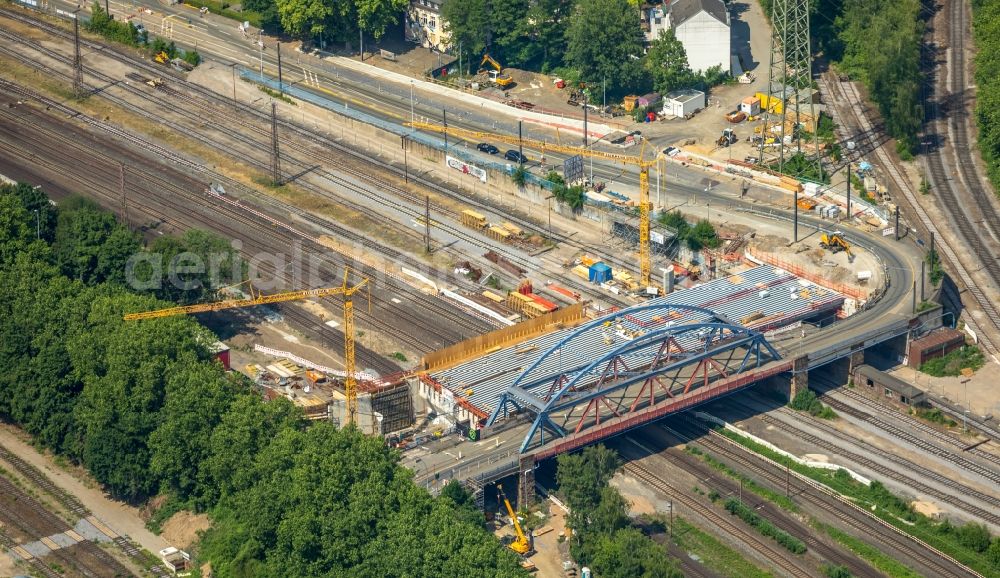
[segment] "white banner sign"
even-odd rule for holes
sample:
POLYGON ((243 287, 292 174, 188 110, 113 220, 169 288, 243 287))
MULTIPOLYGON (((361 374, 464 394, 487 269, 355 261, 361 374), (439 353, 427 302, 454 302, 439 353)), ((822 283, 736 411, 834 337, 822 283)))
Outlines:
POLYGON ((448 166, 462 172, 476 177, 484 183, 487 183, 487 172, 481 168, 467 163, 451 156, 446 157, 448 166))
POLYGON ((883 228, 882 235, 885 236, 889 236, 894 234, 895 232, 895 227, 888 227, 884 229, 883 228))

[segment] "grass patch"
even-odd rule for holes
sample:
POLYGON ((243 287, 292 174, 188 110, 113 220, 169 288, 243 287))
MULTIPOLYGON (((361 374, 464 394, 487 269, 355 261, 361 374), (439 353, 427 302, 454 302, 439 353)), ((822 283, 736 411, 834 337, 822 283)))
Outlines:
POLYGON ((958 423, 950 418, 938 408, 926 409, 918 408, 911 411, 912 415, 920 419, 947 427, 955 427, 958 423))
POLYGON ((158 536, 162 531, 162 525, 175 514, 186 507, 185 503, 171 496, 152 516, 146 523, 146 528, 158 536))
POLYGON ((982 368, 986 360, 978 347, 971 345, 966 345, 941 357, 931 359, 921 364, 919 371, 935 377, 956 376, 961 375, 961 370, 968 367, 974 371, 982 368))
POLYGON ((397 352, 392 353, 389 357, 401 362, 407 362, 407 360, 406 356, 402 353, 397 351, 397 352))
POLYGON ((843 546, 891 578, 922 578, 916 573, 896 560, 864 542, 836 528, 816 521, 814 525, 843 546))
POLYGON ((988 550, 991 538, 987 531, 983 539, 985 529, 972 523, 959 527, 954 526, 947 521, 937 521, 915 511, 910 502, 890 492, 879 481, 873 481, 867 486, 856 481, 843 469, 834 471, 804 466, 731 430, 721 429, 719 433, 753 451, 827 486, 850 499, 873 515, 922 540, 966 565, 988 576, 1000 576, 1000 569, 989 556, 988 550))
POLYGON ((756 566, 749 561, 740 553, 732 549, 711 535, 703 531, 679 516, 674 516, 674 522, 673 541, 677 546, 698 557, 704 565, 713 571, 727 578, 774 578, 773 574, 756 566))
MULTIPOLYGON (((695 447, 687 446, 686 451, 697 456, 704 462, 733 479, 742 481, 744 488, 790 512, 799 512, 798 506, 786 496, 760 485, 753 479, 734 470, 711 455, 695 447)), ((716 492, 716 499, 719 497, 716 492)))
POLYGON ((788 404, 791 408, 800 411, 804 411, 815 417, 822 419, 833 419, 839 416, 829 407, 823 404, 818 400, 814 392, 808 389, 804 389, 796 394, 796 395, 788 404))
POLYGON ((736 498, 730 497, 724 504, 725 509, 732 515, 737 516, 745 522, 756 529, 761 534, 774 540, 780 545, 792 553, 800 555, 806 552, 806 546, 802 541, 775 526, 768 520, 759 515, 755 511, 744 504, 736 498))
POLYGON ((924 301, 920 302, 917 306, 916 312, 919 313, 936 308, 939 305, 935 302, 931 301, 924 301))
POLYGON ((272 98, 292 105, 297 107, 297 103, 294 100, 278 91, 272 89, 266 86, 261 84, 257 84, 258 89, 272 98))

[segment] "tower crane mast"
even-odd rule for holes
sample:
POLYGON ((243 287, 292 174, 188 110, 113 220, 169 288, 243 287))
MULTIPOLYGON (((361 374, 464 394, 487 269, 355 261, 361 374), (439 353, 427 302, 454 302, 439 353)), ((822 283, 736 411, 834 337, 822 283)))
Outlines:
POLYGON ((174 307, 150 311, 125 314, 122 318, 126 321, 157 318, 263 305, 312 298, 343 295, 344 299, 345 376, 345 396, 347 400, 347 423, 355 423, 357 411, 357 388, 354 333, 354 320, 353 295, 368 285, 369 279, 363 277, 360 282, 352 286, 348 286, 349 268, 345 268, 342 286, 287 292, 268 295, 257 294, 255 297, 250 287, 251 297, 247 299, 232 299, 214 302, 174 307))

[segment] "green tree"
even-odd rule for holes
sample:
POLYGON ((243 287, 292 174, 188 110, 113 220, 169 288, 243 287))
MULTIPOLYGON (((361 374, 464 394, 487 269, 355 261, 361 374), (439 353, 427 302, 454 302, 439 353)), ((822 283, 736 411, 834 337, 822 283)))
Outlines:
POLYGON ((1000 570, 1000 537, 994 537, 991 542, 989 547, 986 552, 986 556, 988 561, 995 570, 1000 570))
POLYGON ((486 0, 448 0, 441 6, 441 16, 444 23, 444 31, 450 35, 450 42, 457 48, 461 47, 463 66, 468 70, 474 70, 480 56, 486 52, 490 42, 490 16, 489 5, 486 0))
POLYGON ((683 578, 683 573, 681 573, 662 547, 657 545, 648 539, 638 529, 630 528, 620 530, 611 534, 602 535, 593 549, 593 556, 589 562, 596 574, 604 578, 683 578))
POLYGON ((151 452, 150 469, 164 488, 183 500, 202 497, 207 491, 207 476, 202 471, 204 464, 212 454, 211 439, 213 431, 237 396, 238 386, 224 375, 220 365, 191 359, 181 361, 168 378, 165 388, 165 400, 158 427, 150 434, 148 443, 151 452))
POLYGON ((600 86, 606 78, 609 93, 619 95, 639 89, 647 76, 642 72, 643 38, 639 20, 627 0, 579 0, 572 14, 566 31, 567 47, 565 59, 567 64, 578 69, 589 83, 600 86))
POLYGON ((12 195, 18 198, 25 209, 35 221, 37 235, 48 241, 52 240, 58 212, 55 206, 50 203, 48 198, 40 189, 25 183, 19 183, 15 185, 0 185, 0 195, 12 195))
POLYGON ((398 22, 409 4, 409 0, 356 0, 358 21, 360 29, 370 34, 377 40, 382 38, 387 27, 398 22))
POLYGON ((328 0, 275 0, 276 13, 284 31, 292 36, 329 41, 351 41, 357 37, 357 17, 354 2, 332 2, 328 0))
POLYGON ((10 195, 0 196, 0 264, 10 263, 31 244, 35 237, 33 218, 23 206, 17 197, 10 195))
POLYGON ((566 47, 566 38, 565 31, 569 17, 575 4, 575 0, 536 0, 530 4, 525 16, 518 22, 518 32, 522 40, 517 47, 505 47, 506 56, 515 62, 524 64, 533 63, 544 73, 562 65, 566 47))
POLYGON ((123 281, 126 260, 139 249, 138 239, 117 223, 114 216, 90 201, 81 197, 72 197, 62 202, 54 234, 53 251, 57 263, 66 276, 91 284, 112 280, 123 281))
POLYGON ((714 228, 709 221, 704 219, 698 221, 691 229, 686 240, 689 247, 693 250, 699 250, 702 248, 715 248, 721 245, 721 241, 718 236, 714 228))
POLYGON ((208 481, 204 484, 206 492, 211 490, 215 499, 206 499, 206 503, 213 503, 220 498, 227 498, 238 492, 248 490, 259 480, 255 477, 254 462, 257 456, 278 433, 286 429, 303 429, 305 424, 300 411, 286 399, 278 399, 265 404, 257 395, 244 395, 239 397, 221 417, 220 422, 211 433, 209 455, 202 465, 202 472, 208 481))
POLYGON ((695 83, 697 77, 690 69, 687 56, 683 45, 675 36, 673 30, 667 30, 656 40, 651 44, 646 57, 646 65, 652 77, 654 87, 658 92, 665 94, 676 89, 688 87, 695 83))

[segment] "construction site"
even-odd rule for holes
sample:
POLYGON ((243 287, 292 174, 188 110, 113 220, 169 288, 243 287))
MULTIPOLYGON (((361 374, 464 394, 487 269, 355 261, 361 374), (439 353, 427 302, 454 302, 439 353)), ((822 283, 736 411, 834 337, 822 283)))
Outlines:
MULTIPOLYGON (((882 575, 849 546, 814 528, 832 526, 930 576, 979 576, 962 557, 941 556, 878 508, 839 490, 884 486, 928 516, 1000 529, 995 421, 989 410, 957 409, 956 393, 977 377, 972 369, 945 383, 951 398, 933 395, 931 380, 916 381, 920 364, 990 343, 975 316, 960 324, 932 274, 939 239, 908 224, 885 193, 885 174, 845 141, 841 177, 790 176, 784 165, 793 157, 823 173, 827 145, 814 138, 828 114, 809 78, 810 61, 766 75, 743 74, 719 91, 741 96, 732 109, 694 89, 633 95, 596 111, 593 86, 555 80, 568 106, 583 107, 583 119, 553 115, 519 99, 532 86, 487 53, 461 93, 434 78, 414 84, 362 63, 321 52, 266 50, 259 32, 248 62, 189 69, 158 53, 147 59, 99 49, 102 44, 47 24, 59 43, 12 31, 35 22, 18 11, 2 11, 0 33, 23 44, 23 55, 0 47, 0 55, 49 74, 103 88, 90 96, 113 104, 119 117, 4 81, 3 127, 11 138, 30 127, 34 140, 9 153, 35 172, 3 166, 17 180, 44 182, 64 197, 79 191, 119 214, 145 241, 199 227, 217 232, 277 283, 237 280, 198 302, 131 302, 112 315, 128 329, 192 314, 221 340, 207 348, 232 380, 258 401, 288 400, 314 428, 359 438, 389 453, 428 501, 461 487, 524 569, 548 578, 591 577, 569 552, 576 530, 556 473, 558 459, 604 445, 622 459, 609 483, 622 492, 630 524, 658 540, 689 576, 728 576, 697 556, 675 537, 675 514, 758 565, 789 576, 819 576, 832 564, 869 578, 882 575), (750 508, 793 536, 808 537, 808 551, 782 551, 735 511, 750 508), (149 137, 134 118, 193 136, 213 161, 191 160, 194 144, 149 137), (658 136, 654 120, 676 127, 712 114, 706 138, 658 136), (79 183, 66 167, 93 167, 94 181, 79 183), (294 265, 314 258, 318 263, 312 276, 300 276, 294 265), (193 104, 163 111, 163 94, 193 104), (814 395, 804 410, 788 405, 805 393, 814 395), (251 178, 224 168, 238 158, 251 178), (643 120, 626 124, 615 120, 627 114, 643 120)), ((91 538, 54 524, 19 534, 16 554, 39 567, 50 551, 91 548, 91 538)), ((188 544, 155 549, 171 572, 189 570, 188 544)), ((184 34, 212 34, 204 23, 188 21, 184 34)), ((120 535, 93 524, 93 542, 120 535)))

